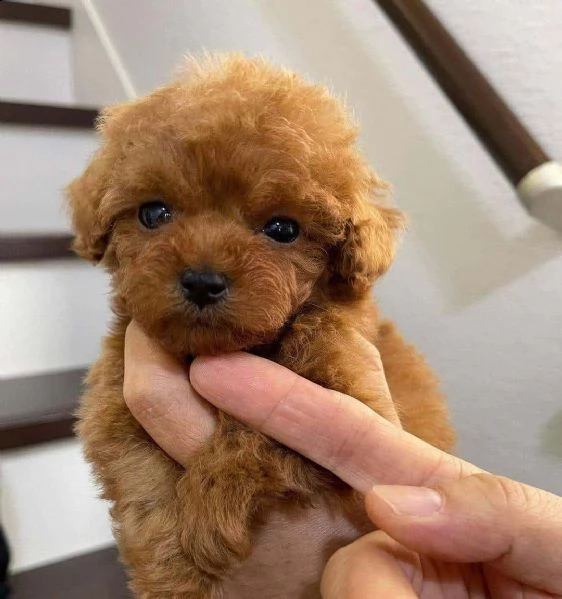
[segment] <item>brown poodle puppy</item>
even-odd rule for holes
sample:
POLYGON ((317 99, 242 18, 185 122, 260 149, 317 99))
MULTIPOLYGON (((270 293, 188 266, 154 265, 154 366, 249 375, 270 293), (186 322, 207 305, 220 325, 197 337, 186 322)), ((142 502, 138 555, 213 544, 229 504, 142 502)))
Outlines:
POLYGON ((80 413, 79 432, 111 510, 121 555, 130 568, 133 589, 139 598, 206 598, 220 595, 221 580, 251 551, 252 531, 272 507, 311 506, 320 496, 342 506, 352 499, 350 490, 329 473, 260 434, 221 414, 216 432, 185 471, 156 446, 131 415, 122 399, 124 331, 132 318, 181 361, 197 355, 244 350, 263 355, 324 386, 351 395, 384 415, 390 415, 378 391, 367 383, 364 338, 379 347, 394 400, 405 429, 442 448, 449 449, 454 439, 436 380, 420 356, 400 338, 391 323, 381 324, 371 294, 373 282, 389 268, 402 219, 399 211, 371 201, 384 187, 355 148, 356 131, 341 105, 326 90, 261 61, 234 56, 192 61, 188 73, 144 98, 106 110, 98 126, 103 144, 82 176, 69 185, 69 196, 76 238, 75 249, 83 257, 102 264, 112 274, 114 322, 101 357, 90 373, 80 413))

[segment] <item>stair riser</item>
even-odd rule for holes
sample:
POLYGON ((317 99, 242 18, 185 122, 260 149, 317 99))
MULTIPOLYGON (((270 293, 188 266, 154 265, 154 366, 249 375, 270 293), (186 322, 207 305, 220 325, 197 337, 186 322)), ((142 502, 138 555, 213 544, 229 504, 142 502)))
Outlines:
MULTIPOLYGON (((12 572, 18 572, 80 554, 112 543, 112 536, 107 513, 107 505, 98 498, 98 491, 93 483, 88 466, 84 462, 78 441, 73 440, 16 451, 1 453, 0 472, 2 487, 0 502, 3 525, 12 547, 12 572)), ((70 599, 76 596, 69 587, 68 592, 58 595, 57 599, 70 599)), ((47 588, 44 595, 37 595, 34 599, 51 596, 47 588)), ((103 599, 101 593, 96 598, 103 599)))
POLYGON ((98 357, 101 338, 105 333, 110 315, 108 304, 108 283, 104 273, 83 262, 75 261, 61 261, 24 265, 2 265, 0 272, 0 339, 10 342, 0 345, 0 378, 9 378, 51 371, 72 369, 92 363, 98 357))
POLYGON ((2 215, 0 226, 0 234, 33 232, 40 233, 69 231, 69 226, 64 201, 63 191, 66 184, 83 170, 85 164, 97 145, 93 131, 39 127, 20 126, 0 124, 0 162, 2 166, 2 193, 0 197, 0 208, 2 215))
POLYGON ((74 103, 71 49, 71 34, 66 30, 41 26, 0 21, 0 92, 2 99, 33 102, 56 103, 74 103))

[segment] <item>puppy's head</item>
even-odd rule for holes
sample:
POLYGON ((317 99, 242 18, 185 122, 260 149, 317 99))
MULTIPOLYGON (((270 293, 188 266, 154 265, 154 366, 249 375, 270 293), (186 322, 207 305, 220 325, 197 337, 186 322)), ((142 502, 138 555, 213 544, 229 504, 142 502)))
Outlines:
POLYGON ((274 341, 287 322, 309 301, 316 304, 333 300, 352 301, 369 293, 372 282, 388 268, 394 252, 395 232, 401 221, 398 211, 371 203, 371 198, 382 186, 354 148, 356 134, 340 103, 322 87, 310 85, 286 71, 275 69, 262 60, 248 60, 237 56, 192 62, 188 74, 144 98, 106 110, 99 124, 103 144, 81 177, 72 182, 68 190, 78 254, 92 261, 103 262, 112 274, 118 306, 176 354, 196 354, 243 349, 274 341))

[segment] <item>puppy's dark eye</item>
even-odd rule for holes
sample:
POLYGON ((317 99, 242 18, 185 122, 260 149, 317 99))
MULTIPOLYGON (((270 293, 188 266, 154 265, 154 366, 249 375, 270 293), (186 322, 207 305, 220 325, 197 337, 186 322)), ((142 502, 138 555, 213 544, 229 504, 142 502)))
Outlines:
POLYGON ((263 229, 264 234, 276 241, 282 243, 290 243, 295 241, 299 234, 299 226, 297 222, 291 219, 282 217, 275 217, 266 223, 263 229))
POLYGON ((140 206, 138 214, 139 220, 143 226, 149 229, 155 229, 169 222, 172 218, 172 212, 162 201, 151 201, 140 206))

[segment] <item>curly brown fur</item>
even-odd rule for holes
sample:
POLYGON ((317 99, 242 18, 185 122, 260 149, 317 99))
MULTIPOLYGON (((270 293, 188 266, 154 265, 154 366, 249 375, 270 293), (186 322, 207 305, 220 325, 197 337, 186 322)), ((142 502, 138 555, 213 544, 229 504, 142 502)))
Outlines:
POLYGON ((250 551, 254 527, 273 505, 301 506, 314 504, 316 497, 334 497, 337 505, 349 500, 349 490, 335 478, 285 448, 221 414, 217 431, 185 471, 154 444, 128 411, 123 400, 123 345, 126 326, 133 318, 177 357, 240 350, 260 352, 314 381, 353 396, 386 415, 378 390, 368 386, 368 360, 358 335, 379 346, 393 396, 406 429, 447 450, 454 439, 435 379, 417 352, 405 344, 389 323, 381 324, 370 291, 375 280, 386 271, 393 259, 396 233, 403 223, 399 211, 372 201, 385 188, 354 147, 356 133, 343 108, 324 88, 306 83, 292 73, 274 68, 263 61, 233 56, 191 61, 187 74, 144 98, 106 110, 98 126, 103 144, 82 176, 68 187, 78 254, 91 261, 102 262, 112 276, 115 320, 101 357, 89 375, 80 413, 79 432, 111 509, 121 555, 130 568, 134 592, 144 599, 215 597, 230 569, 250 551), (232 286, 226 300, 201 310, 186 300, 179 291, 178 276, 184 269, 204 266, 226 274, 232 286), (292 244, 278 244, 260 232, 266 220, 282 215, 299 221, 302 235, 292 244), (172 207, 173 219, 155 231, 143 228, 136 217, 140 205, 158 197, 172 207))

